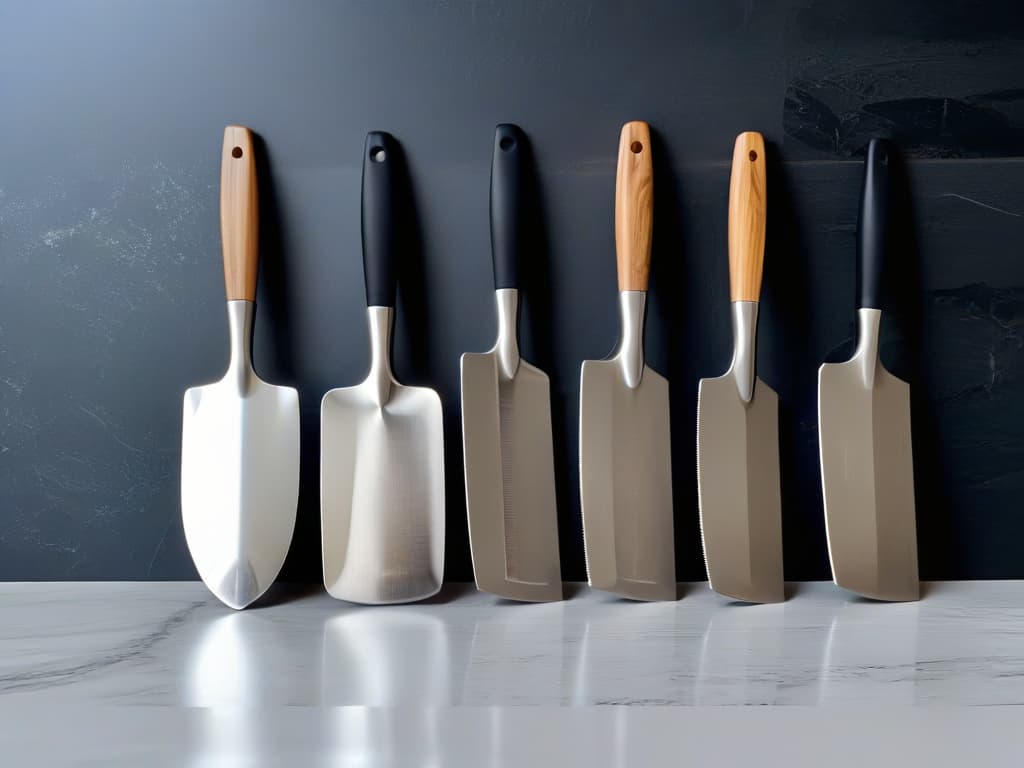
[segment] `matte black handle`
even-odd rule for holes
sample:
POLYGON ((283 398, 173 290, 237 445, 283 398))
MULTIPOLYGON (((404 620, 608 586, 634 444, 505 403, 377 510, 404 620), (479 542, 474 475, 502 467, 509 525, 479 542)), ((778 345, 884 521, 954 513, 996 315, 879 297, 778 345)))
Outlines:
POLYGON ((374 131, 367 135, 364 151, 362 181, 362 244, 367 305, 393 307, 395 302, 397 267, 397 249, 399 241, 396 212, 398 185, 399 148, 394 138, 389 133, 374 131))
POLYGON ((496 127, 491 172, 490 205, 491 239, 495 284, 495 289, 518 288, 521 253, 523 241, 524 187, 524 164, 526 149, 526 136, 517 125, 501 124, 496 127))
POLYGON ((882 277, 888 246, 890 195, 890 158, 893 147, 887 140, 873 139, 868 144, 861 200, 858 233, 858 285, 859 294, 858 307, 880 309, 881 305, 881 293, 882 277))

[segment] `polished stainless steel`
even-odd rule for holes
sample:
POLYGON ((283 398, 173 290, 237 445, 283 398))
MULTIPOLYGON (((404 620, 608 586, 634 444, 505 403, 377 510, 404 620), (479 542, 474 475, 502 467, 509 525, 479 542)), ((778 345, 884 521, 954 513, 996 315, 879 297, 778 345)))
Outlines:
POLYGON ((505 598, 526 601, 560 600, 562 596, 553 457, 549 379, 544 373, 520 358, 517 337, 518 290, 500 289, 496 291, 498 334, 494 347, 486 353, 466 353, 461 358, 462 421, 467 510, 474 572, 478 588, 505 598))
POLYGON ((756 334, 759 302, 749 301, 737 301, 732 303, 732 316, 734 343, 734 351, 730 369, 733 374, 740 400, 744 403, 748 403, 752 400, 756 373, 756 334))
POLYGON ((775 602, 784 600, 781 518, 777 394, 755 375, 757 302, 737 301, 732 304, 734 351, 731 365, 725 375, 699 381, 697 425, 697 458, 698 492, 703 549, 711 588, 722 594, 749 602, 775 602))
POLYGON ((328 391, 322 400, 321 441, 321 502, 322 548, 325 586, 332 596, 353 602, 375 604, 406 602, 426 598, 439 591, 443 574, 445 523, 443 423, 440 397, 430 388, 405 386, 395 380, 389 359, 394 309, 372 305, 368 310, 372 364, 368 376, 360 385, 328 391))
POLYGON ((584 361, 581 372, 579 445, 581 502, 588 581, 593 587, 640 600, 674 600, 676 596, 674 550, 669 393, 668 381, 644 364, 643 335, 646 293, 642 291, 622 291, 619 299, 622 333, 617 350, 605 361, 584 361))
POLYGON ((878 350, 881 310, 861 307, 858 311, 858 343, 853 357, 845 363, 822 365, 819 371, 819 443, 829 551, 835 584, 874 599, 899 601, 919 599, 919 583, 911 433, 909 385, 888 372, 881 363, 878 350))
POLYGON ((295 521, 299 482, 300 418, 297 392, 294 388, 270 385, 262 381, 253 370, 251 356, 253 302, 227 301, 230 339, 230 362, 225 376, 216 383, 188 389, 184 396, 182 441, 181 492, 183 523, 187 543, 199 574, 211 591, 229 607, 240 609, 257 599, 271 584, 281 568, 290 545, 295 521))

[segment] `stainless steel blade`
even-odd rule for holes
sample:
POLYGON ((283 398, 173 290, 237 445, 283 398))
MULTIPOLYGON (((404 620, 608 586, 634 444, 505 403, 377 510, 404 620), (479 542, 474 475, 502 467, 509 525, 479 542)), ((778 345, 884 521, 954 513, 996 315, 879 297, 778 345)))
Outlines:
POLYGON ((919 584, 909 394, 909 385, 886 371, 878 356, 879 309, 858 309, 859 331, 857 351, 848 363, 822 365, 819 371, 819 441, 829 552, 836 585, 878 600, 902 601, 919 599, 919 584))
POLYGON ((213 593, 228 606, 239 609, 253 602, 270 586, 282 566, 290 544, 295 521, 299 482, 300 418, 296 389, 266 384, 254 373, 250 359, 253 302, 229 301, 228 308, 232 358, 227 373, 218 383, 188 389, 184 395, 181 482, 183 524, 187 542, 200 576, 213 593))
POLYGON ((734 336, 737 345, 732 364, 724 376, 699 381, 697 424, 697 458, 698 494, 704 554, 711 588, 722 594, 749 602, 775 602, 784 600, 778 425, 778 395, 754 374, 754 337, 757 319, 757 302, 739 301, 733 303, 734 336))
POLYGON ((559 600, 562 596, 553 459, 549 379, 544 373, 520 358, 515 333, 518 298, 516 289, 501 289, 496 292, 499 332, 495 348, 484 354, 466 353, 461 359, 462 417, 467 508, 474 572, 478 588, 506 598, 527 601, 559 600))
POLYGON ((443 575, 445 522, 442 408, 438 394, 429 388, 404 386, 396 381, 390 369, 389 353, 393 308, 373 306, 368 308, 372 359, 369 377, 359 386, 331 390, 323 397, 321 427, 321 496, 322 548, 325 584, 331 596, 354 602, 376 604, 406 602, 430 597, 440 589, 443 575))
POLYGON ((579 450, 580 454, 580 488, 588 582, 596 588, 639 600, 674 600, 676 596, 674 550, 669 393, 668 381, 643 363, 642 341, 645 291, 621 291, 620 297, 623 331, 618 351, 607 361, 584 361, 581 373, 579 450))

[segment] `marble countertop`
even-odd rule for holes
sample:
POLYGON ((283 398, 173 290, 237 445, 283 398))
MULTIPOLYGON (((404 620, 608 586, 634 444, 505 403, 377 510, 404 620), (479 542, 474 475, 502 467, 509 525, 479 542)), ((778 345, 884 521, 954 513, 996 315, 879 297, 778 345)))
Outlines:
MULTIPOLYGON (((833 705, 851 706, 869 716, 890 705, 1003 705, 1024 703, 1024 581, 927 583, 919 603, 885 604, 858 599, 828 583, 791 584, 787 603, 761 606, 732 603, 710 592, 706 584, 683 584, 678 602, 645 604, 620 600, 577 585, 567 585, 568 601, 527 606, 499 600, 465 585, 448 585, 435 600, 406 606, 362 607, 339 602, 312 588, 280 587, 254 608, 238 613, 225 608, 198 583, 0 583, 0 709, 21 713, 79 704, 111 706, 119 723, 156 717, 154 708, 175 709, 186 720, 199 716, 187 707, 211 708, 201 718, 221 718, 216 734, 244 732, 243 744, 265 731, 237 713, 293 705, 315 707, 345 705, 328 730, 350 746, 354 727, 362 735, 397 728, 437 741, 446 723, 474 723, 473 734, 500 733, 503 723, 536 718, 539 725, 568 735, 584 711, 609 738, 626 724, 658 734, 662 705, 798 705, 801 721, 820 719, 822 730, 831 726, 833 705), (605 705, 639 705, 635 715, 605 705)), ((30 728, 0 736, 10 749, 31 736, 30 728)), ((934 731, 933 718, 921 723, 934 731)))

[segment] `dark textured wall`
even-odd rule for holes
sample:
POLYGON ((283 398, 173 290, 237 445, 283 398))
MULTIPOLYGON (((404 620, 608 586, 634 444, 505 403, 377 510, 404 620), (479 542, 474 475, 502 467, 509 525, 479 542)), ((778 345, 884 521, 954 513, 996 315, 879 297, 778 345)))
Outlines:
POLYGON ((367 363, 359 221, 360 155, 367 130, 389 130, 403 143, 410 168, 420 246, 408 256, 397 319, 395 364, 401 380, 437 386, 447 410, 448 578, 470 579, 459 440, 458 356, 490 346, 495 330, 486 206, 493 125, 517 121, 530 136, 536 161, 539 232, 526 291, 523 349, 552 379, 564 575, 583 577, 575 453, 578 364, 609 352, 617 335, 612 213, 617 137, 623 121, 645 118, 655 131, 655 250, 647 339, 650 362, 671 379, 679 577, 702 578, 694 476, 696 381, 724 370, 730 354, 725 203, 733 138, 741 130, 761 130, 769 141, 769 230, 759 355, 760 373, 781 395, 786 574, 795 579, 828 577, 817 462, 816 366, 848 351, 854 327, 854 242, 863 144, 873 134, 893 136, 909 156, 901 175, 897 260, 882 353, 889 368, 911 381, 922 576, 927 578, 1024 577, 1024 412, 1020 404, 1024 350, 1024 14, 1018 3, 812 0, 680 2, 300 2, 69 0, 0 4, 0 579, 194 578, 181 527, 178 492, 181 397, 185 387, 219 377, 227 357, 218 228, 219 158, 223 125, 242 122, 258 131, 263 257, 254 356, 265 379, 299 387, 303 414, 303 482, 297 530, 283 578, 317 580, 319 573, 317 465, 319 398, 326 389, 361 380, 367 363))

